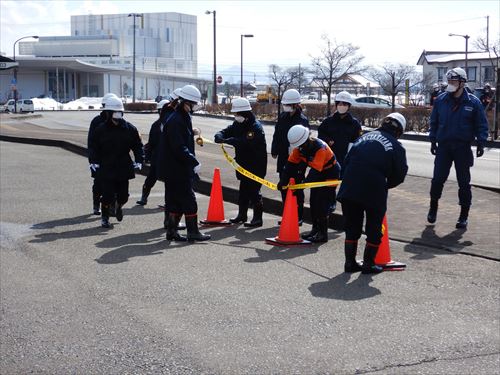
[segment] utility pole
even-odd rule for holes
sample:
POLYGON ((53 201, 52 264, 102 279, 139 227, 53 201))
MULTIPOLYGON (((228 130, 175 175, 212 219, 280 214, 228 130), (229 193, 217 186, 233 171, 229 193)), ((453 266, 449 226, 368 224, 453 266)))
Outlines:
POLYGON ((136 95, 136 17, 141 17, 142 19, 143 15, 141 14, 135 13, 131 13, 127 16, 129 17, 133 17, 133 77, 132 81, 133 89, 133 94, 132 99, 133 103, 135 103, 136 95))

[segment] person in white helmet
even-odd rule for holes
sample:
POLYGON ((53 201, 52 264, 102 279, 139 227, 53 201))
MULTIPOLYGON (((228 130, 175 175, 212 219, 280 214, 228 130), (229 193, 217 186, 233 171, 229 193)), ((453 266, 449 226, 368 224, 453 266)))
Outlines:
POLYGON ((435 83, 433 86, 432 93, 431 91, 430 98, 430 106, 433 106, 436 99, 442 92, 441 92, 439 84, 435 83))
MULTIPOLYGON (((231 112, 235 114, 235 119, 233 123, 224 129, 215 134, 214 139, 215 143, 225 143, 234 146, 235 150, 235 160, 240 166, 259 177, 264 178, 267 171, 267 155, 265 134, 261 124, 255 117, 249 102, 246 98, 238 98, 233 100, 232 105, 231 112)), ((259 227, 263 225, 263 201, 261 193, 261 184, 242 175, 236 171, 236 178, 240 181, 238 203, 238 213, 235 218, 229 219, 233 223, 244 223, 244 227, 259 227), (253 217, 251 221, 247 223, 247 212, 249 205, 253 205, 253 217)))
POLYGON ((164 124, 160 146, 158 162, 158 170, 166 186, 166 209, 169 213, 167 224, 166 240, 172 241, 206 241, 212 237, 199 232, 198 225, 198 208, 193 186, 200 170, 201 165, 195 155, 194 136, 191 117, 191 113, 195 110, 201 100, 201 93, 194 85, 186 85, 179 91, 179 101, 175 110, 169 117, 164 124), (187 231, 187 236, 180 235, 178 231, 178 225, 183 214, 185 216, 187 231))
POLYGON ((129 193, 129 180, 135 178, 134 168, 141 169, 143 161, 143 145, 138 130, 131 124, 123 119, 124 107, 122 101, 115 96, 107 100, 104 110, 109 112, 107 120, 99 124, 90 136, 89 143, 89 159, 92 167, 101 182, 102 191, 101 226, 109 229, 110 206, 116 201, 117 205, 115 214, 117 221, 122 221, 123 217, 122 206, 128 201, 129 193), (134 155, 134 163, 129 155, 131 150, 134 155))
POLYGON ((344 219, 345 239, 345 260, 344 271, 348 273, 360 271, 365 274, 378 273, 383 271, 382 267, 375 265, 375 259, 382 237, 382 224, 387 208, 388 189, 394 188, 403 182, 408 170, 405 149, 397 139, 404 133, 406 122, 404 116, 399 113, 392 113, 384 118, 381 126, 376 130, 364 134, 355 141, 344 162, 344 172, 337 199, 342 205, 342 211, 344 219), (363 222, 366 216, 366 223, 365 227, 366 241, 362 267, 356 260, 358 241, 362 233, 363 222))
POLYGON ((488 134, 488 125, 484 109, 478 98, 466 91, 467 74, 462 68, 457 67, 450 70, 446 74, 448 83, 445 94, 441 95, 436 99, 431 113, 429 138, 431 142, 431 153, 436 156, 434 163, 434 169, 430 192, 430 207, 427 217, 428 223, 435 223, 437 218, 438 202, 441 197, 444 184, 448 177, 451 165, 455 164, 456 176, 459 187, 458 196, 461 209, 456 225, 457 230, 467 228, 469 211, 472 201, 472 195, 470 183, 470 170, 474 160, 471 147, 473 140, 477 141, 476 158, 484 155, 484 144, 487 140, 488 134))
MULTIPOLYGON (((304 182, 319 182, 338 179, 340 170, 336 161, 335 155, 329 146, 323 140, 316 138, 310 136, 310 130, 302 125, 293 125, 288 132, 288 140, 292 149, 282 173, 278 185, 278 190, 283 190, 283 186, 287 186, 291 177, 295 178, 304 164, 310 168, 304 182)), ((312 231, 302 235, 302 238, 317 243, 328 242, 328 213, 333 195, 333 186, 312 188, 310 192, 310 209, 312 221, 312 231)))
MULTIPOLYGON (((103 109, 100 114, 94 117, 91 121, 89 128, 87 140, 87 149, 89 146, 89 142, 92 135, 98 125, 103 122, 107 121, 108 116, 111 112, 105 110, 106 102, 109 98, 114 97, 118 97, 112 93, 108 93, 103 96, 101 104, 103 109)), ((93 211, 94 215, 101 215, 100 209, 101 189, 99 180, 96 177, 96 172, 91 169, 91 176, 93 179, 92 193, 93 197, 93 211)), ((90 157, 89 162, 90 164, 90 157)))
MULTIPOLYGON (((346 91, 341 91, 335 95, 335 105, 336 111, 330 116, 323 120, 318 129, 318 137, 326 142, 331 148, 341 168, 340 177, 342 179, 342 171, 344 160, 349 148, 349 144, 352 144, 362 133, 362 129, 359 120, 350 114, 350 109, 354 102, 352 96, 346 91)), ((332 213, 336 210, 336 188, 333 192, 332 205, 329 212, 332 213)))
MULTIPOLYGON (((301 97, 299 92, 294 89, 288 89, 283 94, 281 101, 283 111, 280 114, 276 123, 271 146, 271 154, 274 159, 277 159, 277 171, 281 176, 283 169, 287 162, 289 154, 291 151, 287 136, 291 127, 298 124, 305 126, 306 128, 310 128, 308 119, 304 114, 301 107, 301 97)), ((299 226, 303 221, 304 193, 302 190, 296 192, 298 208, 299 226)), ((301 183, 304 178, 305 166, 302 166, 301 173, 298 173, 296 183, 301 183)), ((284 205, 286 196, 286 192, 282 192, 282 201, 284 205)))
POLYGON ((149 195, 158 178, 157 177, 157 170, 158 146, 161 134, 162 122, 166 120, 166 115, 168 112, 168 105, 171 101, 163 98, 157 105, 157 110, 159 114, 159 118, 151 125, 149 133, 148 141, 144 146, 145 163, 150 163, 149 173, 145 180, 142 190, 141 198, 136 203, 143 206, 147 204, 149 195))

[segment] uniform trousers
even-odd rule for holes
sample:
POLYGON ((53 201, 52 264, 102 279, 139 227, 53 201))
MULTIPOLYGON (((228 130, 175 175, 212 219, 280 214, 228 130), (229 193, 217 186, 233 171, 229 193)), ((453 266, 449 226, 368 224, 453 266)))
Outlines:
POLYGON ((366 213, 366 226, 365 224, 366 241, 377 246, 381 243, 382 233, 382 223, 387 209, 384 209, 369 207, 361 203, 345 199, 341 202, 343 215, 345 222, 344 227, 346 236, 345 240, 356 241, 361 237, 364 219, 366 213))

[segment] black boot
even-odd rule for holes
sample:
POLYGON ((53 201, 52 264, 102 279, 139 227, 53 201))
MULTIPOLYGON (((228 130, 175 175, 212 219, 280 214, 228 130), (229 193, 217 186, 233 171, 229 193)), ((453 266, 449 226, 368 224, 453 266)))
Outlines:
POLYGON ((348 273, 352 273, 361 271, 362 267, 356 260, 358 241, 346 240, 345 243, 345 257, 344 272, 348 273))
POLYGON ((313 236, 309 238, 309 242, 310 241, 314 243, 323 243, 328 242, 328 219, 327 217, 324 217, 317 219, 317 225, 318 229, 317 233, 313 236))
POLYGON ((117 204, 116 200, 112 202, 109 206, 109 216, 113 217, 116 216, 116 208, 117 204))
POLYGON ((93 214, 95 215, 99 215, 101 214, 100 209, 100 194, 94 192, 93 195, 93 214))
POLYGON ((174 213, 169 213, 167 220, 167 228, 166 239, 170 241, 184 242, 187 241, 187 238, 179 234, 177 230, 177 227, 181 217, 181 215, 173 214, 174 213))
POLYGON ((299 226, 302 226, 303 222, 303 202, 302 204, 298 204, 298 222, 299 226))
POLYGON ((313 220, 312 226, 312 230, 301 235, 301 238, 309 241, 311 237, 314 237, 317 233, 318 231, 318 227, 317 220, 313 220))
POLYGON ((210 235, 206 235, 202 233, 199 232, 198 225, 198 217, 197 215, 193 215, 191 216, 187 216, 186 218, 187 234, 187 240, 191 242, 196 241, 205 241, 210 239, 211 237, 210 235))
POLYGON ((117 221, 121 222, 123 218, 123 216, 122 205, 117 203, 116 202, 116 207, 115 214, 117 221))
MULTIPOLYGON (((169 212, 166 209, 164 212, 164 229, 167 229, 168 225, 169 212)), ((182 230, 186 229, 186 225, 183 223, 179 221, 177 225, 177 230, 182 230)))
POLYGON ((253 217, 251 221, 249 222, 245 222, 244 225, 246 227, 261 227, 263 224, 263 218, 262 220, 263 213, 263 203, 262 201, 258 201, 258 202, 254 204, 253 213, 253 217))
POLYGON ((246 222, 248 218, 247 216, 248 204, 246 203, 240 203, 238 209, 238 215, 235 217, 230 219, 229 221, 232 223, 236 224, 240 223, 244 223, 246 222))
POLYGON ((428 222, 432 224, 436 222, 437 217, 438 205, 438 200, 432 199, 431 198, 429 211, 427 217, 428 222))
POLYGON ((456 228, 459 229, 463 229, 467 228, 468 221, 468 217, 470 206, 461 206, 461 208, 460 215, 456 224, 456 228))
POLYGON ((379 246, 367 243, 365 247, 364 254, 364 258, 361 273, 364 274, 375 274, 383 272, 383 268, 379 266, 375 265, 375 259, 379 246))
POLYGON ((149 188, 145 185, 143 185, 142 190, 142 194, 141 199, 136 202, 139 205, 145 205, 147 204, 147 200, 150 193, 151 189, 149 188))
POLYGON ((109 206, 103 204, 102 206, 101 221, 101 226, 104 228, 110 228, 111 226, 109 222, 109 206))

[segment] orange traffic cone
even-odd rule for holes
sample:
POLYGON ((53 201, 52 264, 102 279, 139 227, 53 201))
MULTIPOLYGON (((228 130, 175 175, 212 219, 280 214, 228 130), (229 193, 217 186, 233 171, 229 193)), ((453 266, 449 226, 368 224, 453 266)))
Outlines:
MULTIPOLYGON (((279 233, 277 237, 267 238, 264 240, 268 243, 281 246, 298 245, 304 245, 309 244, 312 242, 300 238, 299 232, 297 199, 290 188, 288 189, 285 202, 279 233)), ((296 183, 292 177, 289 184, 292 185, 296 183)))
POLYGON ((387 218, 388 217, 384 216, 382 227, 382 231, 383 235, 381 243, 375 259, 375 264, 379 266, 383 267, 384 270, 393 271, 397 271, 404 270, 407 264, 396 262, 391 259, 389 242, 388 229, 387 218))
POLYGON ((220 172, 220 168, 215 168, 214 173, 208 210, 207 217, 205 220, 201 220, 200 223, 206 225, 217 226, 221 226, 232 225, 229 221, 225 220, 224 215, 223 199, 220 172))

